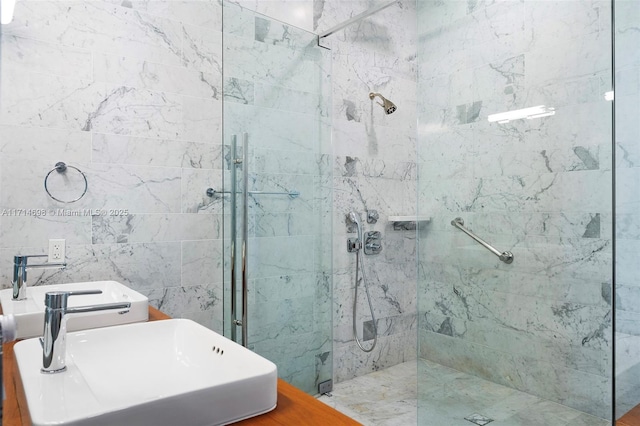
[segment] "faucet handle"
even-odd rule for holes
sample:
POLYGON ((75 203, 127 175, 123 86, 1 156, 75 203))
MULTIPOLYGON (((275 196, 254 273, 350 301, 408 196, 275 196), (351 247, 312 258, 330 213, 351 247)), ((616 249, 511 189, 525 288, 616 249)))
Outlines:
POLYGON ((52 309, 66 309, 68 296, 101 294, 103 291, 95 289, 97 290, 85 290, 63 291, 54 291, 45 293, 45 307, 52 309))

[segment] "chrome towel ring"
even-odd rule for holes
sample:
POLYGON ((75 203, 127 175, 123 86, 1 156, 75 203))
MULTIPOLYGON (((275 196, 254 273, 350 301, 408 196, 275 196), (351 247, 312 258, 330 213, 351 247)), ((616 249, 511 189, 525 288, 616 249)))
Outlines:
POLYGON ((73 203, 79 200, 84 197, 87 192, 88 188, 88 183, 86 175, 79 169, 77 167, 65 164, 64 162, 57 162, 54 168, 47 173, 44 180, 44 186, 45 190, 49 197, 56 201, 63 203, 73 203), (47 182, 50 175, 55 171, 59 173, 66 173, 68 168, 74 169, 81 174, 84 180, 84 189, 82 193, 78 198, 71 200, 62 200, 52 195, 48 188, 47 182))

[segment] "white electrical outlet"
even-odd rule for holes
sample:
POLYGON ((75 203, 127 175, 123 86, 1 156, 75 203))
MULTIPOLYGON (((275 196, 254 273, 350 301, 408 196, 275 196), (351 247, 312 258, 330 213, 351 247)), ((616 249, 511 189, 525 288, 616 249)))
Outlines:
POLYGON ((48 258, 48 262, 57 263, 64 262, 65 260, 66 249, 65 246, 65 239, 50 239, 49 242, 48 258))

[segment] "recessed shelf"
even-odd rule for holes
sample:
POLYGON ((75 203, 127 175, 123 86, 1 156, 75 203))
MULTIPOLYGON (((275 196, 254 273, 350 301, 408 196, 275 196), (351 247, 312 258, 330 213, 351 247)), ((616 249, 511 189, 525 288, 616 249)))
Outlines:
POLYGON ((428 222, 432 219, 428 216, 408 215, 402 216, 389 216, 388 219, 389 222, 393 223, 394 230, 415 230, 419 223, 424 223, 428 222))
POLYGON ((431 220, 431 218, 427 216, 407 215, 409 216, 389 216, 388 219, 389 222, 427 222, 431 220))

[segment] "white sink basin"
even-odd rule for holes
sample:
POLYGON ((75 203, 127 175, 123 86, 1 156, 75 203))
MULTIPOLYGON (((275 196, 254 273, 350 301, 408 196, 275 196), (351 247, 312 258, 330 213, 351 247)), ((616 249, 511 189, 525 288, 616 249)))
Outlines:
POLYGON ((138 322, 148 321, 148 298, 118 282, 112 281, 96 281, 65 284, 27 287, 27 300, 16 301, 12 300, 12 289, 0 290, 0 301, 4 315, 14 314, 17 326, 17 338, 42 337, 44 317, 44 301, 46 292, 55 291, 89 290, 94 289, 102 290, 102 294, 92 295, 73 296, 69 298, 68 306, 73 307, 87 305, 123 302, 131 302, 131 307, 128 313, 120 314, 116 311, 105 311, 68 316, 67 330, 72 331, 138 322))
POLYGON ((38 339, 26 340, 15 344, 15 353, 27 400, 29 412, 33 425, 77 425, 106 426, 121 425, 190 426, 227 424, 274 410, 277 400, 277 369, 273 363, 224 337, 190 320, 173 319, 74 332, 67 335, 67 371, 56 374, 41 374, 42 350, 38 339))

